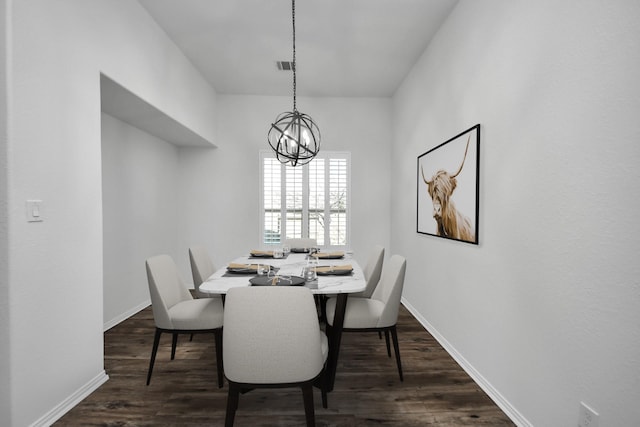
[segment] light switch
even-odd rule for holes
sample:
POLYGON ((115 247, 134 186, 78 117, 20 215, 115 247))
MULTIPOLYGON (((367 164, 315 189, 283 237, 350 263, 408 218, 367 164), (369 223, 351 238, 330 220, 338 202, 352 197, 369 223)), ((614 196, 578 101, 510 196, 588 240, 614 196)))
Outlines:
POLYGON ((27 222, 39 222, 43 221, 43 216, 42 207, 43 203, 42 200, 27 200, 26 204, 27 210, 27 222))

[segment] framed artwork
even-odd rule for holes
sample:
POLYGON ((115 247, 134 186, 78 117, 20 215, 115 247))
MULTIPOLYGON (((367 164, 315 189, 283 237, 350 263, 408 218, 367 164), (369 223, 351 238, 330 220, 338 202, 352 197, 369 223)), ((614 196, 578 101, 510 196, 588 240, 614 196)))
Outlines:
POLYGON ((475 244, 478 244, 479 190, 479 167, 480 125, 477 124, 419 156, 417 160, 417 232, 423 234, 475 244))

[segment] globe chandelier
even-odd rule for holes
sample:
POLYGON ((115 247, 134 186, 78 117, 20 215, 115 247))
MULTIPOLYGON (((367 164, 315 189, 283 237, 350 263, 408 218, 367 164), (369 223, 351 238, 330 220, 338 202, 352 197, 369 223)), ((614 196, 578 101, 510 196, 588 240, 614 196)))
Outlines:
POLYGON ((293 54, 292 66, 293 76, 293 111, 284 112, 278 115, 274 123, 272 123, 268 134, 268 140, 269 144, 276 154, 277 159, 282 163, 289 164, 294 167, 303 165, 308 163, 318 154, 320 147, 320 132, 317 125, 309 115, 302 113, 297 110, 296 99, 296 59, 295 36, 295 0, 292 0, 293 54))

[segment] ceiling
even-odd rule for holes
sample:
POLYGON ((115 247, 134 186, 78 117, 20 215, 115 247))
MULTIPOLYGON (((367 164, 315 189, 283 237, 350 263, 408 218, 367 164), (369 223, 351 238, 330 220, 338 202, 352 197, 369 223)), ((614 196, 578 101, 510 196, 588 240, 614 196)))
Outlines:
MULTIPOLYGON (((302 96, 371 97, 387 97, 393 94, 415 63, 458 0, 298 0, 296 4, 296 40, 297 94, 302 96)), ((292 25, 290 0, 138 0, 219 94, 292 95, 292 72, 277 70, 276 61, 292 61, 292 25)))

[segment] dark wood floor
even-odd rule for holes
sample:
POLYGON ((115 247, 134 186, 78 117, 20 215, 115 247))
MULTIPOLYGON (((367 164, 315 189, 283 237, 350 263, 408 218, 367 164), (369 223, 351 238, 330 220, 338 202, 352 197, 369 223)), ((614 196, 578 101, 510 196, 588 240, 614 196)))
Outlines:
MULTIPOLYGON (((322 408, 319 390, 315 390, 316 424, 323 426, 514 426, 512 422, 470 378, 406 309, 402 308, 397 325, 405 380, 400 383, 394 359, 387 356, 384 341, 379 339, 377 334, 347 333, 343 337, 334 391, 329 394, 328 409, 322 408)), ((170 335, 163 335, 150 386, 145 385, 154 328, 152 310, 148 308, 105 333, 105 369, 110 379, 57 422, 56 426, 218 426, 224 424, 227 387, 217 389, 213 335, 196 335, 191 343, 186 335, 180 338, 175 360, 170 361, 170 335)), ((241 396, 235 426, 304 426, 303 402, 299 389, 255 390, 241 396)))

